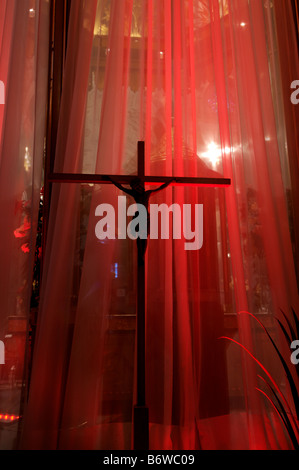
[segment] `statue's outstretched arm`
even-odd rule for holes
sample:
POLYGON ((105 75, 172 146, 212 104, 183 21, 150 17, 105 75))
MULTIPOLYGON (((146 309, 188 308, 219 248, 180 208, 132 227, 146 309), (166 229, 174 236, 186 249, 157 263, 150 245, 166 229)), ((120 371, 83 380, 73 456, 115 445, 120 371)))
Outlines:
POLYGON ((158 192, 168 187, 174 180, 174 178, 169 181, 163 184, 158 188, 154 190, 152 190, 153 194, 154 192, 158 192))
POLYGON ((108 178, 117 188, 131 196, 133 195, 131 190, 128 189, 124 187, 113 178, 109 176, 107 176, 108 178))

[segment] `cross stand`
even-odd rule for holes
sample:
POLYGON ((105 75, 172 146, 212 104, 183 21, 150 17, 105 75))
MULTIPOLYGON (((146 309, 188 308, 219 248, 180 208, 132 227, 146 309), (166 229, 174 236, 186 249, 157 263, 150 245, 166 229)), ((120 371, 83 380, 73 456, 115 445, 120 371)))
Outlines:
MULTIPOLYGON (((146 405, 146 384, 145 375, 146 371, 145 350, 145 313, 146 309, 145 292, 145 263, 140 258, 140 254, 138 249, 137 270, 137 323, 136 327, 137 355, 137 391, 136 396, 137 400, 134 407, 133 420, 133 446, 134 450, 149 450, 149 411, 146 405)), ((138 175, 127 175, 70 174, 62 173, 54 173, 49 176, 49 183, 60 183, 115 184, 118 188, 122 184, 130 184, 133 180, 137 178, 142 182, 143 186, 147 183, 154 184, 164 183, 163 186, 170 184, 205 186, 217 187, 218 186, 224 187, 231 185, 231 180, 226 178, 177 177, 145 176, 145 152, 144 141, 138 142, 138 175)))

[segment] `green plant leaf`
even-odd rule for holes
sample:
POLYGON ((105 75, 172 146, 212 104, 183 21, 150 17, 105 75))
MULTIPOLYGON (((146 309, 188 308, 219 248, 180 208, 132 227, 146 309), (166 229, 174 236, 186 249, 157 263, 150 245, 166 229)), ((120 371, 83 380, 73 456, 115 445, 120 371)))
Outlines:
MULTIPOLYGON (((276 392, 273 388, 270 383, 261 376, 258 376, 267 386, 271 391, 275 397, 280 408, 280 411, 278 408, 276 409, 284 423, 290 438, 295 448, 299 449, 299 444, 298 439, 295 434, 294 430, 288 415, 283 405, 276 392)), ((299 431, 295 421, 295 426, 294 426, 298 434, 299 431)), ((272 400, 267 396, 270 401, 272 400)), ((273 406, 275 406, 274 402, 273 404, 272 402, 273 406)))
POLYGON ((281 309, 281 312, 285 319, 290 331, 292 340, 291 342, 295 340, 296 339, 297 339, 296 333, 295 333, 294 329, 291 324, 290 321, 284 312, 281 309))
POLYGON ((269 401, 281 419, 292 442, 294 449, 297 450, 299 449, 299 445, 291 425, 288 425, 287 422, 284 417, 283 414, 277 407, 273 401, 263 390, 256 388, 256 390, 263 394, 269 401))
POLYGON ((291 338, 286 330, 286 329, 280 320, 276 317, 275 318, 277 322, 278 322, 283 333, 287 341, 288 347, 292 342, 292 338, 291 338))
MULTIPOLYGON (((226 339, 236 344, 248 353, 251 358, 256 362, 265 373, 277 391, 289 412, 292 417, 292 413, 291 409, 288 403, 283 394, 279 388, 277 384, 269 372, 263 365, 247 348, 237 341, 231 338, 223 336, 218 339, 226 339)), ((296 422, 293 416, 294 421, 294 425, 296 426, 296 422)))
POLYGON ((296 327, 297 337, 294 339, 299 339, 299 318, 296 314, 295 310, 292 307, 292 312, 294 320, 296 327))
POLYGON ((298 391, 291 373, 287 364, 271 336, 265 327, 259 319, 254 315, 249 312, 239 312, 242 313, 246 313, 254 318, 261 326, 270 340, 277 353, 285 371, 290 387, 293 399, 294 404, 295 406, 297 419, 299 419, 299 398, 298 391))

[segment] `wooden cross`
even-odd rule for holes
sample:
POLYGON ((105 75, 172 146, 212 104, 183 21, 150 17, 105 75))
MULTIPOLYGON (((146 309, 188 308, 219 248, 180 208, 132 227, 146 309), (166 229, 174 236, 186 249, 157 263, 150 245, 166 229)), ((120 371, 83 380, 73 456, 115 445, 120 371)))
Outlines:
MULTIPOLYGON (((134 450, 149 450, 149 411, 146 404, 145 369, 146 364, 145 357, 145 313, 146 309, 145 290, 145 263, 140 262, 138 251, 137 274, 137 323, 136 327, 137 353, 137 400, 134 407, 133 420, 133 434, 134 450)), ((169 184, 174 185, 187 185, 219 187, 229 186, 231 183, 231 179, 221 178, 181 177, 145 176, 145 145, 142 140, 138 144, 138 171, 137 175, 115 175, 69 174, 59 173, 50 175, 49 182, 80 183, 97 184, 95 183, 107 184, 111 183, 124 190, 121 186, 123 184, 131 184, 136 177, 144 184, 157 184, 161 183, 165 186, 169 184)))

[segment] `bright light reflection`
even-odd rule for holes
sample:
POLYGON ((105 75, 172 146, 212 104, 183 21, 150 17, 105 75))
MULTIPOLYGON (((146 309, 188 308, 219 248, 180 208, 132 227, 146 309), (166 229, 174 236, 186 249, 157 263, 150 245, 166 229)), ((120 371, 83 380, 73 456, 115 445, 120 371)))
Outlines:
POLYGON ((30 156, 29 149, 28 147, 25 148, 24 163, 24 167, 27 172, 30 170, 31 166, 30 156))
POLYGON ((227 147, 226 147, 222 150, 215 142, 211 142, 207 147, 208 151, 201 153, 201 157, 205 158, 209 160, 213 166, 216 166, 220 161, 223 154, 224 154, 228 155, 229 153, 234 150, 227 147))

